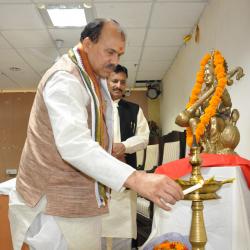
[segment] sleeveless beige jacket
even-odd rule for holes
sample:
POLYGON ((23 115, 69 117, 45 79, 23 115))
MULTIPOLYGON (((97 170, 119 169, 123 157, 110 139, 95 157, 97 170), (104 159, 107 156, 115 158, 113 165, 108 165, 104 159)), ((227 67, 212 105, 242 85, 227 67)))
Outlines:
MULTIPOLYGON (((72 74, 85 86, 82 80, 76 65, 70 59, 66 54, 53 66, 48 70, 41 80, 39 84, 30 115, 26 140, 21 157, 17 179, 16 188, 26 202, 28 206, 34 207, 45 194, 48 203, 47 204, 45 213, 52 215, 67 217, 86 217, 100 215, 108 212, 108 208, 98 208, 95 193, 95 180, 85 175, 63 160, 57 150, 54 139, 51 125, 47 109, 43 97, 43 90, 47 82, 54 73, 58 71, 66 71, 72 74)), ((88 115, 88 125, 91 129, 91 109, 89 103, 87 107, 88 115)))

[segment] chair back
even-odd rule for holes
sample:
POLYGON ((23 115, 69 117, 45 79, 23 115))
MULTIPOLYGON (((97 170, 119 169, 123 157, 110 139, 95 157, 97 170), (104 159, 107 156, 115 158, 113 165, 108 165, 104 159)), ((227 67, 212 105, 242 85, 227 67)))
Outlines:
POLYGON ((186 132, 177 131, 173 131, 161 137, 160 141, 159 154, 159 158, 158 165, 161 165, 170 161, 176 160, 179 159, 184 158, 186 154, 186 132))
POLYGON ((139 170, 143 170, 144 168, 146 156, 146 149, 142 149, 144 150, 140 150, 136 152, 137 168, 139 170))
POLYGON ((162 160, 161 164, 167 163, 176 160, 178 160, 180 155, 180 142, 178 141, 174 142, 170 142, 164 143, 163 154, 162 160))
POLYGON ((146 148, 146 156, 144 168, 145 171, 150 170, 156 166, 158 165, 159 155, 159 144, 154 144, 152 145, 148 145, 146 148))

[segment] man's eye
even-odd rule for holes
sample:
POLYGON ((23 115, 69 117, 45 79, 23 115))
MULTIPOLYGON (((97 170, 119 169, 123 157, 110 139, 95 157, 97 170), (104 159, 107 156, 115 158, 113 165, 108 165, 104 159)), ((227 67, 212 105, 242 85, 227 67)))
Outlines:
POLYGON ((114 51, 110 50, 108 52, 109 55, 113 55, 114 53, 114 51))

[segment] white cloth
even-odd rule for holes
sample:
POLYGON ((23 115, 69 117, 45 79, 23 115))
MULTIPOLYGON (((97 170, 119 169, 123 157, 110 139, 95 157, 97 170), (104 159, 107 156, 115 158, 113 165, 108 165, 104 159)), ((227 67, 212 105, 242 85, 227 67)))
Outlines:
MULTIPOLYGON (((131 190, 127 190, 123 193, 119 193, 113 190, 111 192, 111 199, 109 205, 110 210, 109 214, 103 216, 102 223, 102 237, 123 238, 136 238, 137 234, 136 219, 136 198, 137 196, 135 192, 131 190)), ((126 148, 126 153, 133 153, 146 147, 148 143, 149 134, 149 130, 147 121, 140 107, 137 117, 137 126, 135 136, 129 138, 125 141, 122 142, 126 148)), ((119 114, 117 109, 119 100, 115 100, 117 101, 113 101, 114 123, 114 142, 117 143, 121 142, 120 122, 119 114)))
POLYGON ((27 207, 24 201, 17 191, 16 193, 15 186, 9 195, 9 217, 14 250, 20 249, 25 241, 29 246, 31 250, 41 250, 45 249, 52 250, 67 250, 67 244, 53 216, 43 214, 46 204, 46 198, 44 197, 42 198, 36 207, 32 208, 27 207))
POLYGON ((9 194, 14 187, 15 189, 16 183, 16 178, 13 178, 9 180, 4 182, 0 183, 0 194, 5 195, 9 195, 9 194))
MULTIPOLYGON (((247 186, 245 180, 239 167, 217 167, 207 168, 202 168, 203 178, 207 179, 214 176, 216 180, 222 180, 235 177, 236 179, 233 184, 224 184, 217 193, 222 198, 215 200, 203 201, 204 208, 203 213, 207 237, 206 250, 216 250, 220 249, 235 250, 250 250, 250 191, 247 186)), ((169 212, 163 210, 156 206, 155 205, 152 229, 151 233, 144 245, 145 247, 152 238, 171 232, 176 232, 185 235, 189 235, 192 214, 191 205, 191 201, 187 201, 183 200, 172 206, 172 210, 169 212)))
MULTIPOLYGON (((59 71, 53 75, 47 83, 43 93, 43 95, 49 115, 57 148, 63 159, 81 171, 109 187, 117 191, 124 190, 123 185, 125 181, 135 170, 126 164, 114 158, 99 146, 91 137, 91 132, 88 128, 87 123, 87 114, 86 105, 90 102, 90 98, 85 89, 75 77, 67 72, 59 71)), ((55 220, 51 220, 52 216, 47 215, 43 220, 40 219, 44 206, 44 198, 39 202, 35 208, 28 208, 14 189, 10 198, 10 218, 14 249, 17 250, 21 249, 22 243, 26 233, 29 227, 33 228, 34 224, 37 225, 42 221, 42 224, 47 223, 46 218, 48 218, 50 225, 56 227, 53 223, 56 223, 55 220)), ((102 93, 106 102, 106 123, 109 133, 112 139, 113 118, 112 115, 111 99, 106 84, 106 80, 101 80, 102 93)), ((58 243, 55 241, 50 250, 58 250, 58 243)), ((34 236, 34 232, 29 231, 25 238, 34 236)), ((84 234, 80 237, 87 242, 89 238, 84 238, 84 234)), ((79 223, 78 231, 81 232, 82 228, 79 223)), ((40 240, 43 241, 43 235, 40 235, 40 240)), ((62 236, 55 235, 54 239, 62 236)), ((76 237, 71 237, 72 242, 76 237)), ((93 237, 99 237, 97 234, 93 237)), ((90 248, 81 248, 85 250, 90 248)), ((78 247, 74 249, 80 250, 78 247)))
POLYGON ((66 218, 55 216, 47 215, 43 213, 46 205, 46 199, 44 196, 35 208, 28 208, 20 195, 16 192, 12 191, 9 195, 11 201, 14 200, 15 204, 9 203, 9 210, 11 231, 16 237, 13 245, 14 249, 21 249, 23 242, 28 243, 30 250, 78 250, 101 249, 101 218, 100 216, 84 218, 66 218))
POLYGON ((122 193, 119 193, 112 190, 111 193, 111 197, 109 205, 109 214, 102 215, 102 237, 123 238, 136 238, 137 233, 136 224, 136 198, 137 196, 135 192, 130 190, 127 190, 122 193))

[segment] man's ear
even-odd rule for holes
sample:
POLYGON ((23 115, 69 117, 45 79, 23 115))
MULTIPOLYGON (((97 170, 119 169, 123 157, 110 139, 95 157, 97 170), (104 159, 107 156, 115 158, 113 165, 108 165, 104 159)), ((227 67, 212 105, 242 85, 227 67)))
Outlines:
POLYGON ((90 37, 86 37, 82 42, 83 47, 85 52, 88 53, 89 49, 92 47, 93 43, 89 38, 90 37))

